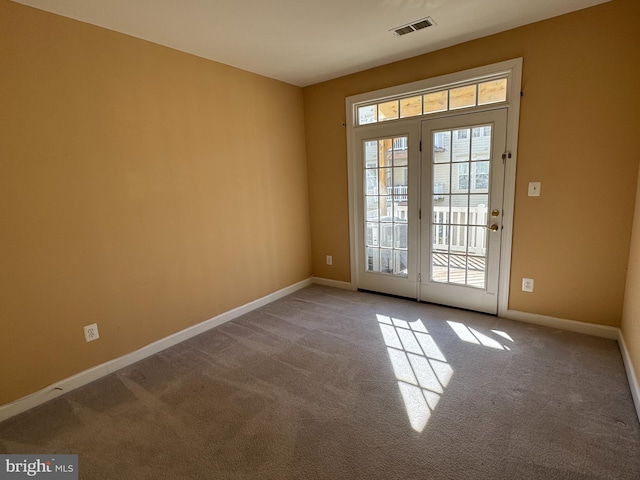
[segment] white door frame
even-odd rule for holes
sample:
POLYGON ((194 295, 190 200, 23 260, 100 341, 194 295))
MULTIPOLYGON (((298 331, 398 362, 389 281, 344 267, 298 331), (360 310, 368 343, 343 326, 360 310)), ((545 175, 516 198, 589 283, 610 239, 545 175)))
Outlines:
MULTIPOLYGON (((357 174, 357 163, 355 131, 371 128, 367 125, 357 127, 356 118, 357 106, 364 103, 429 90, 443 89, 462 83, 479 80, 501 74, 508 76, 508 85, 507 102, 500 105, 508 107, 505 176, 503 206, 504 212, 502 222, 502 243, 500 259, 500 276, 498 290, 498 316, 506 315, 508 310, 515 195, 515 189, 520 100, 522 77, 522 57, 502 62, 433 78, 352 96, 346 98, 346 121, 349 198, 350 247, 351 261, 351 284, 358 289, 357 250, 357 234, 358 216, 363 214, 357 210, 358 203, 356 182, 361 181, 357 174)), ((485 107, 476 107, 430 116, 429 118, 484 110, 496 107, 491 105, 485 107)), ((419 122, 425 119, 425 116, 413 117, 419 122)))

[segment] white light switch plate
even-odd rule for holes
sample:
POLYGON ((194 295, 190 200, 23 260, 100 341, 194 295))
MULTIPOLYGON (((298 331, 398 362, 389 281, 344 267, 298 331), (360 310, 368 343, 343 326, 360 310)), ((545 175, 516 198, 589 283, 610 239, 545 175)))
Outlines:
POLYGON ((529 182, 528 191, 528 196, 540 196, 541 182, 529 182))

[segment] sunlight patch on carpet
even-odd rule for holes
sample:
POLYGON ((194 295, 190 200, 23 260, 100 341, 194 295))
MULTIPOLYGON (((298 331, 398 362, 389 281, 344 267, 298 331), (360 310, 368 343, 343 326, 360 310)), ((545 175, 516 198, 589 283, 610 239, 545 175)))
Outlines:
MULTIPOLYGON (((480 345, 498 350, 510 350, 507 346, 488 336, 462 323, 450 321, 446 321, 460 339, 465 342, 480 345)), ((514 342, 514 340, 505 332, 496 330, 492 330, 493 333, 504 339, 514 342)))
POLYGON ((412 322, 394 318, 385 315, 377 314, 378 322, 398 384, 411 427, 418 432, 422 432, 429 420, 453 374, 453 370, 442 353, 437 344, 420 319, 412 322))

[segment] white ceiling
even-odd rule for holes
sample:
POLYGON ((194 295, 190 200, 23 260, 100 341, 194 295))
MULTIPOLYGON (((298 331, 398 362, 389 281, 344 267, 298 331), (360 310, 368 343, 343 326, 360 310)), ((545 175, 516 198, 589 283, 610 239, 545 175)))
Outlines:
POLYGON ((304 86, 421 54, 530 23, 610 1, 606 0, 13 0, 20 3, 96 25, 296 85, 304 86), (428 16, 432 17, 437 25, 399 37, 388 30, 428 16))

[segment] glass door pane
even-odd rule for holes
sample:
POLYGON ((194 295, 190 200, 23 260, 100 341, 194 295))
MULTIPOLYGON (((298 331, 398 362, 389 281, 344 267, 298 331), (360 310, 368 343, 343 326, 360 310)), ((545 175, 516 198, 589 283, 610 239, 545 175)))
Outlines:
POLYGON ((484 289, 486 284, 487 220, 490 174, 489 163, 493 124, 486 124, 478 126, 432 131, 431 147, 432 189, 434 193, 432 205, 432 239, 431 280, 440 283, 450 283, 484 289))
POLYGON ((392 136, 363 142, 364 185, 364 203, 365 232, 363 237, 365 242, 365 271, 407 277, 409 268, 407 258, 409 178, 408 157, 408 136, 392 136))

